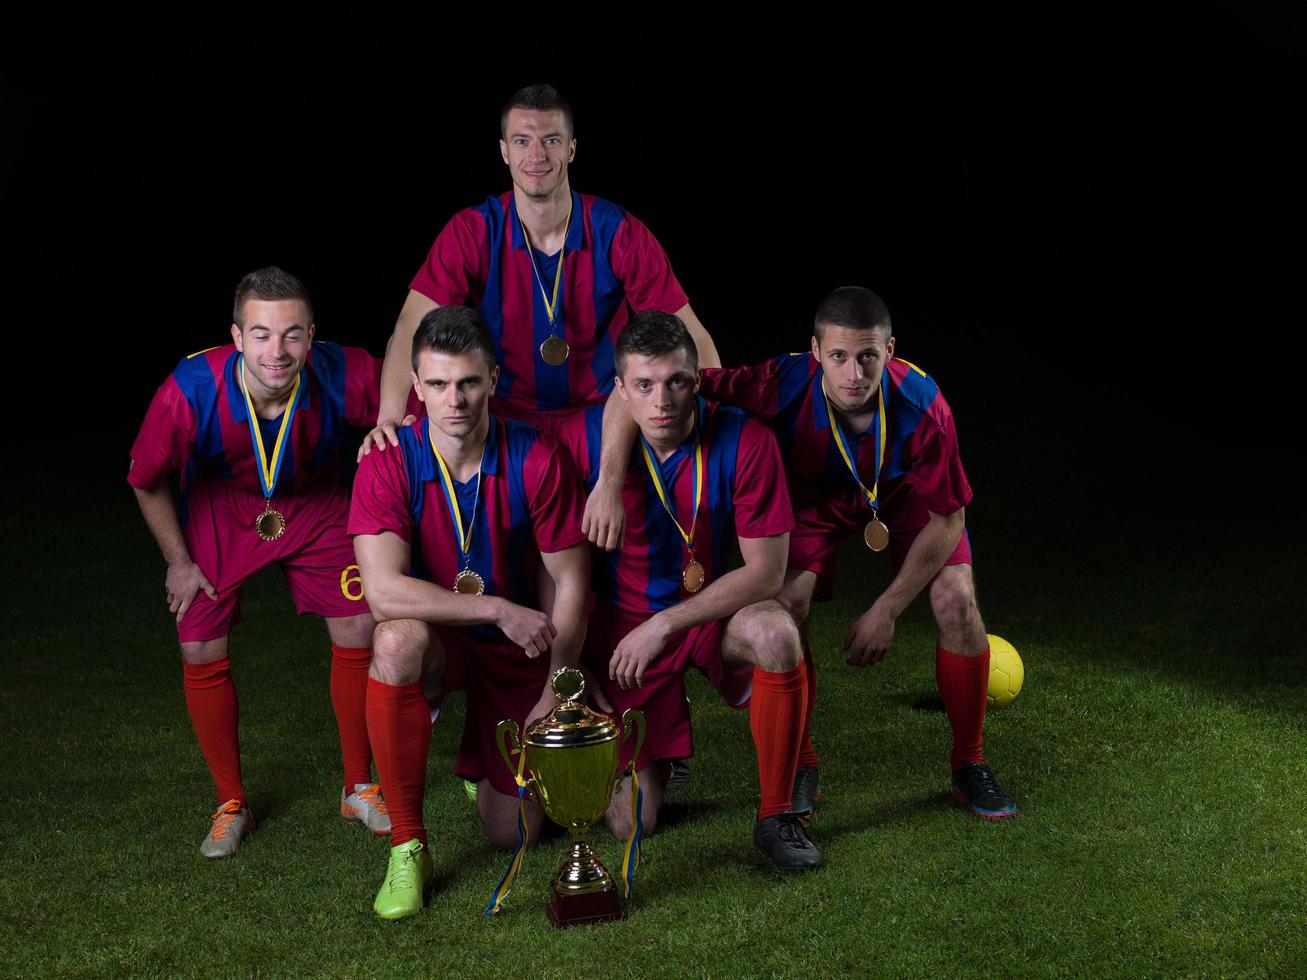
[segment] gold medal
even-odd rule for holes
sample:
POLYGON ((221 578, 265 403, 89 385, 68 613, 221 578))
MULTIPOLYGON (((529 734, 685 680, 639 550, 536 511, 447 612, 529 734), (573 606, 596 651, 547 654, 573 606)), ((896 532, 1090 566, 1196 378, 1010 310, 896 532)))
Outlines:
POLYGON ((684 586, 689 593, 696 593, 703 587, 706 577, 706 573, 702 564, 692 558, 683 571, 682 577, 684 586))
POLYGON ((568 358, 571 349, 563 338, 556 336, 550 336, 539 347, 540 356, 545 363, 551 366, 562 366, 568 358))
POLYGON ((868 548, 876 553, 885 549, 889 542, 889 532, 887 526, 877 518, 873 518, 864 528, 864 541, 868 548))
POLYGON ((280 512, 265 505, 266 509, 256 518, 255 525, 256 532, 263 541, 274 541, 278 539, 284 534, 286 527, 286 519, 280 512))
POLYGON ((457 594, 478 596, 484 594, 485 586, 483 578, 476 572, 470 569, 463 569, 456 577, 454 582, 453 591, 457 594))

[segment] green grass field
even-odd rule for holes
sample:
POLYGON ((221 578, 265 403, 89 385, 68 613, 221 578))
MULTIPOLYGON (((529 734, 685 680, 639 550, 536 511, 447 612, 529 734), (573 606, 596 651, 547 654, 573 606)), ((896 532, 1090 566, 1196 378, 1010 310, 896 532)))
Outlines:
MULTIPOLYGON (((664 828, 650 840, 627 922, 556 932, 543 916, 546 886, 564 847, 556 836, 530 852, 506 914, 491 922, 480 913, 507 857, 483 844, 474 812, 448 768, 463 716, 454 697, 432 743, 427 809, 438 888, 423 915, 388 925, 370 911, 389 846, 337 818, 338 757, 327 689, 329 654, 320 622, 294 619, 279 573, 264 574, 249 590, 233 650, 241 702, 245 774, 261 824, 233 861, 207 863, 198 854, 213 794, 186 717, 159 561, 124 485, 105 486, 89 512, 55 482, 46 497, 62 517, 40 536, 11 509, 3 527, 11 548, 0 711, 9 776, 0 825, 0 974, 151 975, 799 976, 803 975, 1016 976, 1303 975, 1307 970, 1307 713, 1298 562, 1268 557, 1301 538, 1302 519, 1253 536, 1245 527, 1215 549, 1176 525, 1032 506, 1050 486, 976 486, 1000 505, 971 513, 982 605, 990 631, 1010 638, 1026 659, 1026 689, 1013 705, 988 717, 988 752, 996 773, 1021 803, 1017 818, 998 825, 975 819, 948 797, 947 725, 933 698, 933 629, 920 602, 903 620, 889 661, 858 672, 844 666, 838 643, 848 623, 887 578, 884 563, 850 549, 836 600, 816 609, 812 633, 822 683, 816 729, 825 795, 813 830, 827 867, 808 876, 783 878, 767 870, 749 840, 756 779, 746 719, 724 708, 697 676, 691 683, 698 752, 690 785, 673 796, 664 828)), ((613 869, 621 862, 618 842, 596 832, 601 858, 613 869)), ((1001 472, 1002 455, 981 450, 972 472, 1001 472)))

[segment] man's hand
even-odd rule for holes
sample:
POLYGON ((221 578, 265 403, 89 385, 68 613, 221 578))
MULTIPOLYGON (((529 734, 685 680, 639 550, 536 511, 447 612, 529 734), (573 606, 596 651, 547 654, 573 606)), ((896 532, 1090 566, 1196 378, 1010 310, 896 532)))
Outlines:
POLYGON ((523 734, 538 720, 544 717, 560 703, 558 697, 554 694, 550 685, 546 684, 544 691, 535 706, 528 712, 522 730, 523 734))
POLYGON ((883 661, 888 653, 894 637, 896 618, 879 600, 853 623, 843 641, 843 648, 848 654, 846 662, 851 666, 864 666, 883 661))
POLYGON ((188 560, 168 566, 165 582, 166 594, 170 610, 176 617, 176 621, 179 625, 199 592, 203 590, 212 601, 217 599, 217 592, 197 564, 188 560))
POLYGON ((601 685, 588 668, 583 666, 577 666, 584 678, 587 697, 601 712, 611 715, 615 714, 615 709, 604 693, 601 685))
POLYGON ((622 502, 620 484, 612 485, 601 478, 597 481, 594 489, 586 500, 581 528, 591 543, 607 551, 614 551, 622 546, 624 535, 625 514, 622 502))
POLYGON ((392 446, 398 446, 397 432, 398 428, 410 426, 416 421, 416 416, 408 415, 398 422, 389 419, 380 422, 365 437, 357 453, 356 462, 360 461, 365 456, 369 454, 374 446, 380 450, 386 449, 388 444, 392 446))
POLYGON ((499 614, 496 619, 495 623, 513 644, 522 648, 528 658, 534 659, 548 650, 557 634, 556 630, 549 618, 545 613, 517 605, 504 599, 499 614))
POLYGON ((624 689, 641 686, 646 669, 653 660, 662 653, 668 637, 659 616, 655 615, 627 634, 617 646, 610 661, 609 669, 610 679, 614 680, 624 689))

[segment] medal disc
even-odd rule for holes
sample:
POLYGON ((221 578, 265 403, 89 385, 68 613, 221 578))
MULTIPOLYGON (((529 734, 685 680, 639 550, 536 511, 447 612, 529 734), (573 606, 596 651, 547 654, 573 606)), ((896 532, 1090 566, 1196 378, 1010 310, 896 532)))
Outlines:
POLYGON ((273 541, 278 539, 285 533, 286 521, 283 515, 277 511, 269 507, 256 518, 255 525, 256 532, 261 539, 267 541, 273 541))
POLYGON ((480 575, 470 569, 464 569, 457 574, 452 591, 458 594, 481 596, 485 590, 485 583, 480 575))
POLYGON ((550 335, 539 347, 540 354, 545 363, 551 366, 559 366, 565 363, 569 355, 570 349, 566 341, 560 337, 550 335))
POLYGON ((703 587, 706 577, 705 568, 696 560, 692 558, 683 571, 683 583, 687 591, 691 593, 696 593, 703 587))
POLYGON ((876 552, 884 550, 889 542, 889 532, 887 526, 876 518, 867 523, 864 530, 864 541, 869 549, 876 552))

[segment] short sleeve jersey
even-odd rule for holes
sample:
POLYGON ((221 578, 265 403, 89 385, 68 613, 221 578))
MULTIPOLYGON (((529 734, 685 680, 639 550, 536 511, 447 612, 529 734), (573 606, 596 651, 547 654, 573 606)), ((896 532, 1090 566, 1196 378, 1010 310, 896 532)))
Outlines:
MULTIPOLYGON (((776 434, 788 465, 791 489, 799 522, 809 507, 833 509, 851 524, 870 518, 871 508, 843 459, 830 428, 820 363, 808 353, 782 355, 756 366, 703 370, 700 390, 705 395, 742 408, 766 422, 776 434)), ((934 380, 910 362, 894 358, 884 367, 881 382, 885 400, 886 430, 885 457, 877 491, 882 514, 892 517, 896 503, 912 493, 933 513, 947 516, 969 503, 973 495, 960 460, 952 412, 934 380)), ((848 438, 862 482, 871 490, 876 467, 877 440, 874 419, 867 431, 848 438)))
POLYGON ((456 214, 441 231, 409 287, 441 305, 473 305, 482 313, 494 338, 501 373, 496 396, 518 413, 584 406, 601 402, 613 386, 615 338, 633 314, 651 310, 677 312, 688 301, 660 244, 642 223, 614 203, 572 192, 572 215, 563 251, 563 267, 555 313, 558 333, 570 345, 570 355, 562 365, 549 366, 539 354, 540 345, 552 335, 544 297, 553 293, 558 257, 535 252, 538 280, 511 191, 456 214))
MULTIPOLYGON (((738 546, 738 539, 775 536, 793 530, 794 520, 779 451, 772 432, 740 411, 699 399, 698 406, 704 463, 702 495, 693 538, 695 558, 703 564, 711 582, 728 572, 728 559, 738 546)), ((623 547, 616 552, 600 554, 593 563, 594 589, 599 600, 625 613, 638 616, 654 614, 688 597, 681 575, 689 559, 685 540, 661 501, 637 439, 621 492, 627 521, 623 547)), ((593 489, 599 471, 603 406, 597 406, 566 420, 559 437, 576 462, 588 489, 593 489)), ((658 466, 680 525, 689 532, 694 514, 694 435, 658 466)))
MULTIPOLYGON (((454 484, 464 529, 473 520, 468 565, 484 579, 486 594, 502 596, 519 605, 539 609, 537 578, 541 552, 555 553, 582 543, 582 497, 574 465, 556 443, 524 424, 491 417, 480 478, 454 484)), ((348 527, 349 535, 375 535, 390 531, 411 545, 411 574, 450 590, 464 565, 459 536, 429 437, 429 419, 424 417, 416 424, 398 431, 399 446, 365 455, 355 477, 348 527)), ((507 640, 497 626, 470 627, 471 635, 490 642, 507 640)))
MULTIPOLYGON (((241 355, 230 343, 183 358, 154 396, 131 452, 133 463, 127 481, 136 488, 148 489, 175 472, 181 472, 184 523, 189 489, 200 480, 224 481, 235 489, 262 498, 259 467, 239 375, 241 355)), ((273 495, 278 501, 323 492, 342 492, 338 452, 347 425, 369 427, 375 420, 378 405, 381 362, 364 350, 315 341, 300 375, 301 391, 288 436, 289 444, 273 495)), ((280 419, 262 422, 265 431, 280 428, 280 419)))

